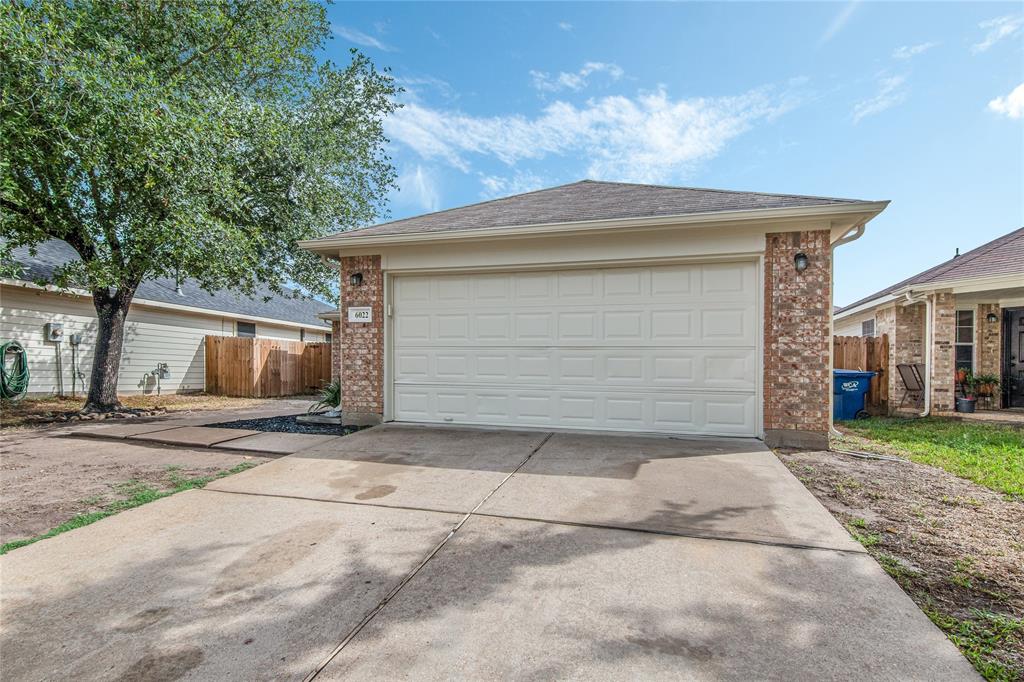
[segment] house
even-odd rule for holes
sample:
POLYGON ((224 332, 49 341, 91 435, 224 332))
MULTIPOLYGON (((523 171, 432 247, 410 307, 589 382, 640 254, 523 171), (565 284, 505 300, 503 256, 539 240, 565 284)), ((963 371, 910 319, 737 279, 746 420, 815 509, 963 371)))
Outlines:
MULTIPOLYGON (((835 314, 835 335, 868 336, 889 335, 889 366, 895 369, 898 364, 919 364, 925 366, 924 410, 939 413, 953 411, 955 394, 954 377, 957 369, 968 369, 976 375, 998 375, 1001 379, 1001 389, 990 407, 1024 407, 1024 228, 1021 228, 844 307, 835 314)), ((889 377, 890 406, 899 406, 906 392, 898 372, 892 371, 889 377)))
MULTIPOLYGON (((316 316, 334 307, 316 300, 283 298, 266 289, 249 299, 224 290, 211 294, 200 289, 194 281, 159 278, 144 281, 139 287, 127 317, 118 385, 119 394, 148 393, 157 390, 156 364, 166 362, 170 377, 160 379, 160 392, 185 392, 202 391, 205 383, 205 335, 253 336, 298 341, 330 341, 330 325, 316 316)), ((57 392, 62 382, 64 393, 85 392, 92 361, 93 340, 97 332, 97 320, 90 295, 82 290, 61 293, 54 288, 36 283, 50 281, 55 269, 78 255, 63 241, 53 240, 40 244, 34 257, 26 248, 14 249, 13 260, 22 266, 19 280, 0 280, 0 339, 18 341, 27 351, 31 376, 29 395, 44 395, 57 392), (47 323, 63 324, 64 342, 57 344, 45 340, 47 323), (70 343, 73 334, 82 334, 77 347, 70 343)))
POLYGON ((584 181, 373 226, 300 243, 303 247, 341 262, 340 326, 342 407, 349 419, 765 437, 770 444, 824 446, 830 426, 831 281, 833 248, 860 235, 865 224, 885 208, 886 202, 588 181, 584 181))

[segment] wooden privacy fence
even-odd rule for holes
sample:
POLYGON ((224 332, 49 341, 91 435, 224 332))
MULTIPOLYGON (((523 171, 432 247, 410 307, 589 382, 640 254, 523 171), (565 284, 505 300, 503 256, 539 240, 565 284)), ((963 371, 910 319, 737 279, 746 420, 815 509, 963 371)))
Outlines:
POLYGON ((241 397, 275 397, 313 393, 331 380, 331 343, 310 343, 262 338, 215 336, 205 336, 205 391, 210 394, 241 397))
POLYGON ((887 334, 877 337, 865 337, 837 336, 833 338, 833 359, 834 368, 877 372, 871 381, 870 388, 865 398, 866 410, 872 414, 886 414, 888 410, 889 392, 889 342, 887 334))

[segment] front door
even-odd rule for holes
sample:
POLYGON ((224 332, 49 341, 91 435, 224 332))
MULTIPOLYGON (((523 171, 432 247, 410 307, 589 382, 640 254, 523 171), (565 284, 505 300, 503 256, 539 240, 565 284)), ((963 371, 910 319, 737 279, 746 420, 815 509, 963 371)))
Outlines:
POLYGON ((1005 309, 1004 316, 1005 371, 1004 384, 1004 393, 1008 407, 1024 407, 1024 308, 1005 309))

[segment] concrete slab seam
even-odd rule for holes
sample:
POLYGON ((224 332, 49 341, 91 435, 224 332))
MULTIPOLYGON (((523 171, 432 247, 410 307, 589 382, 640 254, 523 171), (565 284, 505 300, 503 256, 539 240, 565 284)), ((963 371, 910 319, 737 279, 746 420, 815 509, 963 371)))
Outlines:
POLYGON ((431 550, 421 562, 400 581, 346 636, 338 645, 310 674, 305 677, 303 682, 312 682, 330 663, 388 604, 437 554, 487 500, 515 474, 519 472, 542 447, 549 441, 553 434, 549 431, 541 441, 514 470, 510 472, 467 513, 462 518, 436 546, 431 550))
MULTIPOLYGON (((214 445, 175 443, 153 439, 134 437, 129 440, 127 437, 85 434, 67 434, 59 437, 68 439, 85 438, 92 440, 101 440, 121 442, 126 440, 132 443, 155 445, 175 448, 196 449, 206 449, 238 454, 240 452, 261 454, 275 456, 283 456, 282 453, 265 450, 228 448, 217 447, 222 443, 228 443, 253 434, 247 434, 221 441, 214 445)), ((150 434, 159 432, 146 432, 150 434)))

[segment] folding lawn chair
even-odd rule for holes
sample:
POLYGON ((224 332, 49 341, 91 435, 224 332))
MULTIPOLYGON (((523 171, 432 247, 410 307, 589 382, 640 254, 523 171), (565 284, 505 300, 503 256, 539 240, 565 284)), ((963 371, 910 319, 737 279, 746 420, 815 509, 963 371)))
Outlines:
POLYGON ((923 376, 923 366, 907 364, 897 364, 897 370, 904 385, 905 391, 904 395, 898 407, 901 408, 907 400, 912 400, 915 404, 919 401, 923 400, 924 383, 923 376))

